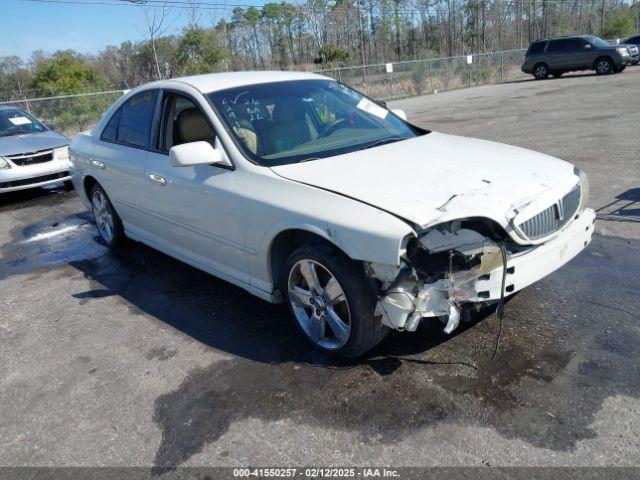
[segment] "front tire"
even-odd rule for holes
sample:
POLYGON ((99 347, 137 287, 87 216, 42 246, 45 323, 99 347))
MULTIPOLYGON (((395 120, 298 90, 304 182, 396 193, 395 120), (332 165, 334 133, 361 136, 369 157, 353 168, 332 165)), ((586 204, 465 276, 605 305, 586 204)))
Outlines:
POLYGON ((605 75, 613 73, 615 69, 613 62, 610 58, 602 57, 597 60, 595 64, 595 70, 598 75, 605 75))
POLYGON ((99 234, 103 242, 110 248, 117 248, 124 242, 125 238, 124 230, 121 219, 116 212, 103 189, 97 184, 91 189, 91 203, 94 220, 99 234))
POLYGON ((288 306, 299 328, 314 347, 322 351, 343 357, 354 358, 362 355, 380 343, 389 331, 374 314, 377 299, 366 281, 364 271, 361 266, 330 246, 321 244, 312 244, 299 247, 289 257, 285 265, 283 283, 288 306))

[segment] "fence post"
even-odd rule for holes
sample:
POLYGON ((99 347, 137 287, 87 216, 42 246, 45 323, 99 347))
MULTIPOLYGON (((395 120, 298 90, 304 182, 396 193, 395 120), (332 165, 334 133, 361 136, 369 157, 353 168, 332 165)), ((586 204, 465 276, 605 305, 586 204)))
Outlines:
POLYGON ((338 68, 338 80, 341 84, 342 83, 341 72, 341 68, 338 68))
POLYGON ((504 83, 504 77, 503 79, 504 71, 504 53, 502 50, 501 54, 500 73, 500 82, 503 83, 504 83))

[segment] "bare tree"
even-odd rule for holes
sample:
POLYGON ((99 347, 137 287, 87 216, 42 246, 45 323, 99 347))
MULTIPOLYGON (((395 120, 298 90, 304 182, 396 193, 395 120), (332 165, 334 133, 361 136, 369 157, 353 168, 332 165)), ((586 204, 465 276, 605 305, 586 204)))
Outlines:
POLYGON ((158 4, 145 8, 145 16, 148 36, 153 55, 157 79, 162 79, 163 75, 161 71, 157 50, 157 43, 158 39, 167 33, 175 21, 170 18, 171 9, 170 4, 165 2, 158 4))

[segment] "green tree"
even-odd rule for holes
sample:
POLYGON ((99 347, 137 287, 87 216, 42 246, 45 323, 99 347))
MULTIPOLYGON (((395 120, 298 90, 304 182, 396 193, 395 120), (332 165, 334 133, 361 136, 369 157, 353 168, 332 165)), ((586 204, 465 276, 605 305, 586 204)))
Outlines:
POLYGON ((89 91, 97 91, 103 88, 104 84, 97 71, 88 64, 81 55, 74 51, 70 50, 56 52, 50 59, 41 60, 36 64, 33 79, 33 87, 53 95, 63 95, 72 94, 89 91))
POLYGON ((616 12, 609 14, 606 18, 604 28, 600 35, 604 38, 624 38, 632 35, 635 30, 635 15, 631 8, 625 10, 616 12))
POLYGON ((214 29, 206 29, 199 27, 192 26, 185 29, 183 34, 178 43, 178 56, 181 73, 189 75, 194 74, 208 73, 218 71, 222 68, 224 60, 228 57, 228 53, 224 47, 220 44, 217 33, 214 29))
POLYGON ((349 58, 349 53, 345 50, 335 46, 331 45, 325 45, 319 49, 316 58, 314 59, 314 63, 318 64, 345 63, 349 58))

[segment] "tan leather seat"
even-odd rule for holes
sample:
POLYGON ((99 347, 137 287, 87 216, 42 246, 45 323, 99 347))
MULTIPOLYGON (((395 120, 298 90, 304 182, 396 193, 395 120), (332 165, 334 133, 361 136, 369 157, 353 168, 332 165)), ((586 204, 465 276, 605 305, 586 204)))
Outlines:
POLYGON ((188 108, 179 113, 174 124, 174 145, 199 141, 209 141, 213 146, 215 137, 211 128, 200 111, 196 108, 188 108))
POLYGON ((274 107, 272 115, 273 123, 271 127, 271 153, 276 153, 288 150, 310 141, 312 138, 311 132, 306 118, 307 112, 307 106, 302 100, 294 100, 292 101, 284 101, 277 103, 274 107))

